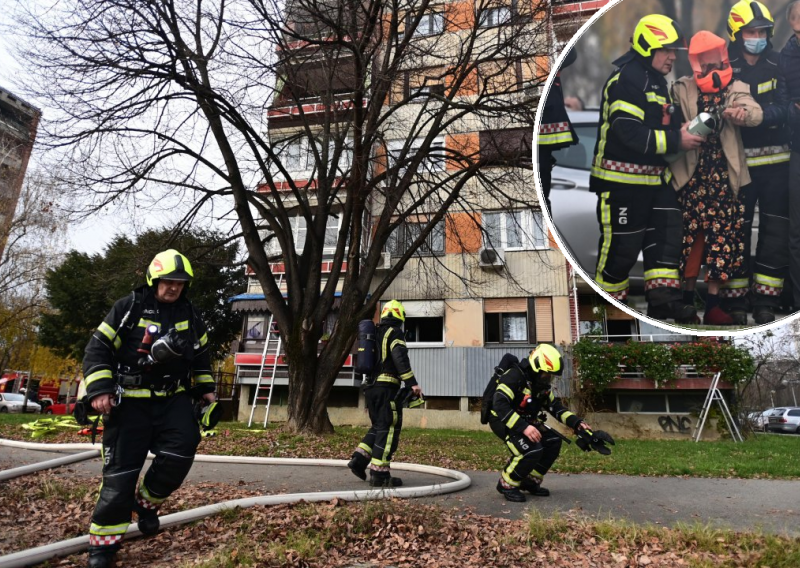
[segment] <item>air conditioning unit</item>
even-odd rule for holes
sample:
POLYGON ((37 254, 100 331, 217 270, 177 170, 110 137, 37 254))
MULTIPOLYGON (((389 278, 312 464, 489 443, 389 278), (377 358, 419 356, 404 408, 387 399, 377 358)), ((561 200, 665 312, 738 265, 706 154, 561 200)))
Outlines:
POLYGON ((393 265, 393 261, 390 252, 386 251, 381 253, 381 257, 378 264, 376 268, 377 271, 386 271, 391 269, 393 265))
POLYGON ((484 247, 479 250, 478 256, 479 262, 479 266, 483 268, 496 267, 504 267, 504 251, 495 249, 491 247, 484 247))

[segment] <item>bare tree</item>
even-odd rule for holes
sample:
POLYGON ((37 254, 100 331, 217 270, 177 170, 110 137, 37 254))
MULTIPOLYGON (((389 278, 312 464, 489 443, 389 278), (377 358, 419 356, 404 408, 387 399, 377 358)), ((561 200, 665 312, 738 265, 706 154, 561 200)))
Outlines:
MULTIPOLYGON (((353 345, 357 321, 373 315, 380 297, 411 260, 424 254, 432 238, 459 241, 448 212, 462 211, 478 231, 482 209, 538 208, 533 187, 530 141, 539 87, 547 77, 552 47, 547 4, 477 0, 475 10, 423 0, 251 0, 175 3, 165 0, 67 0, 38 13, 27 12, 18 19, 32 47, 23 54, 42 78, 35 96, 46 97, 62 114, 46 126, 49 144, 95 198, 96 207, 127 197, 166 199, 162 187, 196 213, 208 204, 234 211, 247 249, 247 262, 257 276, 285 342, 289 365, 289 425, 297 430, 331 431, 326 404, 334 379, 353 345), (336 295, 341 295, 339 317, 329 344, 318 354, 318 341, 336 295), (398 252, 397 264, 375 281, 376 269, 387 246, 398 252), (270 263, 279 260, 286 271, 284 290, 279 289, 270 263), (322 258, 332 259, 332 273, 323 278, 322 258), (336 219, 338 234, 330 234, 329 219, 336 219)), ((467 286, 478 278, 434 258, 425 258, 421 271, 451 271, 467 286)))
POLYGON ((58 211, 57 202, 59 198, 57 186, 39 170, 28 172, 17 203, 16 211, 10 222, 2 227, 0 239, 5 241, 5 247, 0 257, 0 370, 17 361, 23 352, 27 352, 35 339, 35 321, 46 304, 43 292, 44 277, 47 269, 59 264, 64 234, 65 223, 58 211))

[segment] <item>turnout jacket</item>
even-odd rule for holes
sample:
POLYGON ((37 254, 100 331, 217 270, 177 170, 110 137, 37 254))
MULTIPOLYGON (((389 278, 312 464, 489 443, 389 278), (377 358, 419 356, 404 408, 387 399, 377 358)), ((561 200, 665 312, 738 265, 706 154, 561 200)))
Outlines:
MULTIPOLYGON (((739 127, 723 119, 720 141, 728 166, 729 182, 732 190, 736 196, 740 188, 751 182, 739 127)), ((762 109, 750 94, 749 86, 735 79, 726 89, 726 104, 736 103, 748 110, 745 123, 748 127, 760 125, 763 118, 762 109)), ((697 115, 699 90, 693 78, 689 76, 680 79, 673 85, 673 93, 680 110, 677 114, 685 116, 689 121, 697 115)), ((672 185, 678 191, 689 182, 697 166, 699 159, 699 148, 687 152, 669 166, 673 174, 672 185)))
POLYGON ((530 423, 528 418, 537 421, 540 411, 545 410, 562 423, 574 430, 582 419, 567 409, 560 398, 555 397, 548 384, 547 388, 535 390, 533 384, 535 377, 528 360, 524 359, 519 365, 514 365, 500 377, 498 385, 494 395, 489 419, 490 423, 499 421, 507 428, 516 433, 522 433, 530 423))
POLYGON ((384 317, 380 322, 377 334, 377 341, 380 357, 380 364, 376 383, 385 385, 389 384, 399 386, 403 385, 410 388, 418 384, 411 367, 408 355, 408 351, 401 328, 402 322, 393 317, 384 317))
POLYGON ((590 178, 590 190, 598 193, 635 186, 659 186, 665 181, 664 174, 668 175, 664 155, 678 152, 680 147, 680 124, 671 116, 672 102, 666 79, 644 58, 636 52, 631 51, 614 62, 618 67, 611 75, 603 88, 598 132, 590 178))
POLYGON ((215 391, 215 384, 212 376, 206 326, 184 294, 174 303, 158 302, 153 287, 141 287, 128 296, 117 301, 94 333, 86 347, 83 362, 84 385, 90 400, 99 394, 114 393, 118 384, 124 388, 126 397, 148 398, 154 396, 171 394, 189 389, 197 396, 215 391), (139 361, 144 355, 137 352, 144 336, 146 327, 154 323, 159 329, 154 340, 175 328, 181 338, 186 341, 186 348, 181 356, 165 362, 153 364, 148 370, 140 368, 139 361), (141 300, 138 304, 134 299, 138 296, 141 300), (123 322, 127 313, 128 320, 123 322))
POLYGON ((795 35, 791 35, 785 46, 780 52, 779 71, 781 75, 785 79, 787 91, 787 95, 790 100, 788 107, 788 120, 791 127, 791 137, 790 142, 792 150, 796 152, 800 151, 800 109, 797 109, 794 103, 800 101, 800 45, 795 35))
MULTIPOLYGON (((578 137, 569 118, 564 102, 560 71, 555 77, 549 91, 542 111, 537 144, 550 150, 555 150, 573 145, 578 143, 578 137)), ((572 64, 576 59, 575 51, 571 50, 562 64, 562 69, 572 64)))
POLYGON ((729 45, 729 55, 734 78, 749 85, 751 95, 763 110, 763 120, 760 125, 741 129, 741 134, 747 160, 748 168, 788 162, 790 157, 789 146, 789 130, 786 122, 789 102, 785 81, 779 70, 779 55, 770 47, 761 54, 755 65, 749 65, 745 59, 740 44, 736 42, 729 45))

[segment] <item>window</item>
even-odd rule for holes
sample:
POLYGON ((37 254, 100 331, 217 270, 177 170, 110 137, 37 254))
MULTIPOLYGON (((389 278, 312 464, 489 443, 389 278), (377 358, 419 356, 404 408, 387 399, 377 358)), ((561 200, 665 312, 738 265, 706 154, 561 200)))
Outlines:
MULTIPOLYGON (((325 233, 323 254, 333 254, 338 240, 341 223, 341 215, 329 215, 327 220, 325 233)), ((304 216, 298 214, 290 218, 290 227, 295 243, 295 249, 298 253, 302 252, 305 243, 307 231, 306 220, 304 216)), ((268 244, 268 256, 277 256, 281 254, 280 244, 277 238, 272 238, 268 244)))
MULTIPOLYGON (((393 255, 399 256, 407 252, 412 243, 419 237, 428 222, 407 222, 397 227, 390 236, 387 243, 387 250, 393 255)), ((445 242, 444 222, 439 222, 433 229, 418 249, 416 254, 425 255, 444 254, 445 242)))
POLYGON ((256 315, 252 314, 247 316, 244 336, 244 340, 253 340, 264 339, 267 320, 267 316, 263 315, 256 315))
POLYGON ((479 137, 481 158, 489 165, 510 165, 523 166, 530 165, 532 157, 532 131, 529 127, 521 129, 510 129, 481 131, 479 137))
POLYGON ((552 306, 552 297, 537 297, 535 298, 488 298, 484 300, 484 343, 553 343, 555 339, 552 306))
POLYGON ((404 325, 406 340, 407 344, 424 343, 432 343, 440 345, 444 343, 443 324, 443 317, 411 317, 407 316, 404 325))
MULTIPOLYGON (((418 153, 424 141, 421 137, 411 141, 406 140, 390 141, 387 148, 390 168, 397 167, 398 169, 397 175, 400 176, 404 175, 410 162, 415 160, 418 153)), ((419 171, 430 172, 443 171, 445 168, 445 145, 443 137, 438 137, 432 141, 426 156, 420 162, 419 171)))
POLYGON ((528 343, 528 303, 526 298, 510 298, 506 299, 484 299, 484 333, 485 343, 528 343))
POLYGON ((520 211, 484 212, 483 217, 483 225, 485 246, 490 246, 496 249, 513 250, 527 250, 548 248, 548 241, 541 211, 519 210, 520 211))
POLYGON ((439 346, 444 345, 444 300, 402 300, 405 310, 406 318, 403 326, 407 347, 439 346))
POLYGON ((443 13, 432 13, 423 15, 418 26, 413 33, 413 37, 436 35, 441 34, 444 30, 444 17, 443 13))
POLYGON ((706 394, 682 393, 663 393, 639 392, 635 393, 617 393, 618 413, 640 413, 687 414, 700 411, 705 400, 706 394))
POLYGON ((512 12, 510 7, 498 7, 481 10, 479 16, 479 27, 494 27, 509 23, 511 19, 512 12))
MULTIPOLYGON (((316 160, 311 143, 306 137, 288 142, 276 143, 279 159, 286 170, 291 174, 309 177, 314 171, 316 167, 316 160)), ((352 145, 350 141, 346 140, 339 156, 336 166, 338 175, 345 175, 352 166, 352 145)), ((328 162, 332 160, 335 152, 336 142, 331 139, 328 150, 328 162)), ((273 175, 280 179, 284 177, 282 173, 274 166, 273 175)), ((321 152, 321 142, 314 140, 318 152, 321 152)))

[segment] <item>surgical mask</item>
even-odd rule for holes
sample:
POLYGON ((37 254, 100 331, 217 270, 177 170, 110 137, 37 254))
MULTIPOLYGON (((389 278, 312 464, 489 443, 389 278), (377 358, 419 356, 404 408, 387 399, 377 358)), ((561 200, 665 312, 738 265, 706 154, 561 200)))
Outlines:
POLYGON ((763 38, 756 39, 744 39, 744 47, 747 52, 751 54, 759 54, 764 51, 767 46, 767 39, 763 38))

